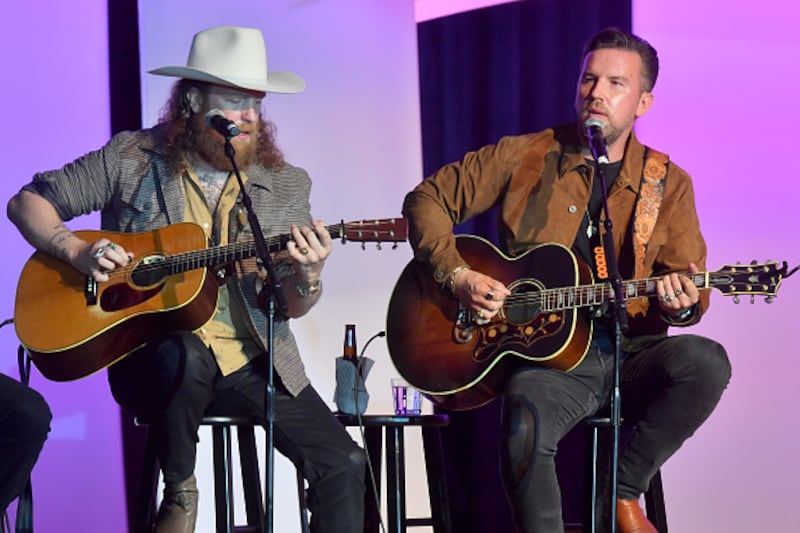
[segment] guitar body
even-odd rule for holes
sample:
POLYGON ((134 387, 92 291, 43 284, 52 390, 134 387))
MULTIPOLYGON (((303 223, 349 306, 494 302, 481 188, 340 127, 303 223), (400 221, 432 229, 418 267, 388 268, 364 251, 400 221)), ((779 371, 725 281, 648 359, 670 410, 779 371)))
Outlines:
POLYGON ((90 243, 104 237, 134 254, 134 262, 130 268, 114 271, 109 282, 97 284, 95 303, 87 294, 87 277, 65 263, 45 253, 36 252, 25 265, 21 274, 15 300, 15 324, 18 337, 31 354, 33 361, 45 377, 58 381, 73 380, 93 373, 115 362, 126 354, 162 333, 177 329, 196 329, 208 321, 216 308, 218 284, 205 268, 186 271, 156 279, 150 279, 145 286, 133 280, 137 267, 155 262, 165 255, 204 249, 208 242, 202 228, 192 223, 181 223, 142 233, 120 233, 96 231, 76 231, 76 235, 90 243))
MULTIPOLYGON (((500 392, 509 374, 522 365, 538 365, 565 370, 573 369, 585 355, 591 335, 591 324, 578 309, 541 312, 540 306, 534 305, 505 309, 488 324, 480 326, 469 320, 467 330, 458 324, 465 312, 450 291, 434 281, 428 267, 413 260, 402 272, 391 297, 387 319, 387 341, 391 358, 400 375, 440 407, 453 410, 471 409, 489 402, 500 392)), ((514 295, 556 287, 568 287, 591 281, 591 273, 566 247, 553 244, 539 246, 516 258, 508 258, 489 242, 475 236, 457 236, 457 247, 464 260, 475 270, 485 273, 504 283, 514 295)))

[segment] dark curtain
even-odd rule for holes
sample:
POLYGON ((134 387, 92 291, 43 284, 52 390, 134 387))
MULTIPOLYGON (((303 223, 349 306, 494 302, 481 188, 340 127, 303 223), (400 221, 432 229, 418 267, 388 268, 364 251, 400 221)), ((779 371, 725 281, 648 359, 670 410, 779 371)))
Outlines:
MULTIPOLYGON (((136 130, 142 128, 141 113, 140 67, 139 46, 138 7, 137 0, 107 0, 108 16, 110 127, 112 135, 125 130, 136 130)), ((120 422, 123 441, 123 454, 129 531, 133 531, 133 518, 136 507, 143 461, 146 430, 136 427, 131 416, 120 411, 120 422)))
MULTIPOLYGON (((461 159, 466 152, 497 141, 502 136, 536 131, 575 119, 573 104, 583 44, 593 33, 607 26, 631 29, 631 8, 629 0, 528 0, 469 12, 419 24, 418 30, 424 174, 428 175, 446 163, 461 159)), ((458 533, 513 532, 509 506, 502 487, 498 451, 498 431, 500 423, 500 399, 468 412, 449 412, 451 423, 444 433, 449 494, 452 508, 453 531, 458 533)), ((558 468, 563 494, 565 523, 581 522, 584 487, 583 435, 575 431, 563 441, 559 451, 558 468)), ((456 228, 456 232, 480 235, 496 242, 495 212, 488 212, 456 228)))

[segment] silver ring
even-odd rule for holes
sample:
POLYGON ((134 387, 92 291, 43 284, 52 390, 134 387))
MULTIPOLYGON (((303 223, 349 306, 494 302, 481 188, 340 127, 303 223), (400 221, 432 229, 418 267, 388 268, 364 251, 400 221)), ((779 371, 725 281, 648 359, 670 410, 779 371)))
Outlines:
POLYGON ((675 298, 675 296, 669 295, 665 295, 664 297, 664 301, 669 302, 673 301, 675 298))
POLYGON ((490 289, 486 295, 485 294, 485 299, 490 301, 493 299, 494 293, 493 289, 490 289))
POLYGON ((107 247, 108 249, 115 250, 117 249, 117 245, 115 243, 111 242, 107 245, 107 247))
POLYGON ((483 317, 484 309, 482 308, 478 311, 477 316, 478 314, 478 318, 482 319, 483 317))
POLYGON ((104 256, 105 252, 109 247, 108 245, 103 245, 96 249, 92 256, 96 259, 98 259, 104 256))
POLYGON ((676 297, 681 295, 684 292, 680 289, 676 289, 674 293, 676 297))

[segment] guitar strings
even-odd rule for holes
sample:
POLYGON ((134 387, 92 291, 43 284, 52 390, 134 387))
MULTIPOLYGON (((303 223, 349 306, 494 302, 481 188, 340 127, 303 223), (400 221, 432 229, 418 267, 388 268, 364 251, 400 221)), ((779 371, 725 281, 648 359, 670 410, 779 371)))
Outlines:
MULTIPOLYGON (((255 241, 249 240, 218 247, 214 247, 171 254, 166 252, 163 257, 173 264, 192 264, 198 261, 205 262, 207 256, 215 254, 219 255, 220 264, 253 256, 256 252, 255 241), (227 256, 233 256, 230 260, 227 256)), ((364 221, 357 223, 342 223, 329 225, 327 228, 333 238, 338 238, 343 234, 347 234, 348 230, 360 232, 367 232, 377 239, 381 237, 387 240, 396 238, 396 230, 374 229, 364 226, 364 221)), ((125 277, 133 270, 143 273, 153 272, 163 269, 166 265, 162 263, 141 263, 123 267, 110 272, 109 278, 125 277)), ((268 250, 272 253, 283 250, 292 237, 288 233, 265 238, 268 250)), ((402 229, 402 226, 398 224, 397 228, 402 229)))

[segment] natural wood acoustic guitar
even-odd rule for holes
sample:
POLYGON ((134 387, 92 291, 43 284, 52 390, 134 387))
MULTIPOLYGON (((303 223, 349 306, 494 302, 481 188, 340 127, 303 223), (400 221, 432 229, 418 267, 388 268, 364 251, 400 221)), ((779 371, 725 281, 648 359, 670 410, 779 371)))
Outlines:
MULTIPOLYGON (((98 283, 57 258, 42 252, 35 252, 23 267, 16 294, 14 319, 17 335, 43 376, 56 381, 74 380, 91 374, 113 363, 159 334, 178 329, 191 330, 201 327, 210 319, 216 308, 218 284, 210 269, 255 256, 257 252, 253 241, 208 248, 206 235, 201 227, 192 223, 179 223, 148 232, 122 233, 87 230, 74 232, 89 243, 105 237, 134 254, 135 260, 128 266, 111 271, 108 282, 98 283)), ((327 227, 332 237, 346 241, 375 242, 398 242, 406 240, 406 220, 399 218, 336 224, 327 227)), ((267 238, 267 245, 271 255, 284 251, 292 236, 285 234, 267 238)))

